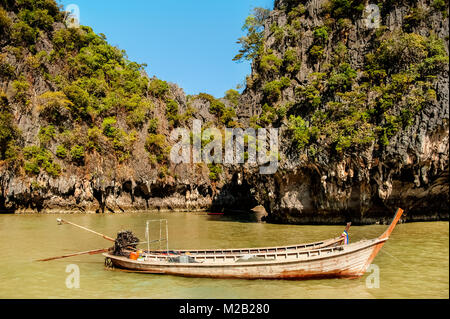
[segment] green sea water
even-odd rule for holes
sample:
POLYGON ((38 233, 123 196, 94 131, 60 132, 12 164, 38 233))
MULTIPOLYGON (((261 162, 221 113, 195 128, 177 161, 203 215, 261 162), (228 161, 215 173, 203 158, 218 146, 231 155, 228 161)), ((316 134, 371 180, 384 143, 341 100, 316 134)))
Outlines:
MULTIPOLYGON (((398 225, 388 241, 373 262, 379 273, 371 272, 358 279, 329 279, 298 281, 276 280, 256 280, 189 278, 172 276, 126 273, 105 269, 102 255, 88 255, 47 262, 36 262, 37 259, 108 247, 111 243, 95 235, 68 225, 57 225, 56 218, 63 218, 112 237, 120 230, 132 230, 140 239, 145 240, 145 225, 147 220, 167 219, 169 227, 169 248, 174 249, 235 248, 244 247, 274 246, 317 241, 338 236, 346 226, 314 226, 280 225, 249 222, 245 220, 221 216, 211 216, 204 213, 150 213, 47 215, 42 214, 18 215, 0 215, 0 298, 44 298, 166 298, 201 298, 273 298, 278 299, 341 298, 449 298, 449 222, 410 223, 398 225), (79 270, 79 289, 66 284, 69 276, 74 276, 73 267, 79 270)), ((383 225, 353 226, 349 232, 351 242, 377 237, 387 228, 383 225)), ((159 228, 151 228, 151 236, 159 237, 159 228)))

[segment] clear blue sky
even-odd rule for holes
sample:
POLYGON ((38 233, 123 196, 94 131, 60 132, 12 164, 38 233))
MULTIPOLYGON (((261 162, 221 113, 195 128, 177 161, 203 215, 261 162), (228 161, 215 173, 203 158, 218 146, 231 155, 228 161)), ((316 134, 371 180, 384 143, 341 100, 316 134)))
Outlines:
POLYGON ((154 75, 161 79, 178 84, 187 94, 208 93, 221 98, 225 91, 245 81, 245 76, 250 73, 251 68, 249 62, 237 63, 231 60, 238 52, 240 45, 236 44, 237 39, 244 34, 241 28, 246 18, 254 7, 273 8, 273 0, 131 0, 127 1, 109 0, 58 0, 61 5, 76 4, 80 9, 80 24, 93 27, 94 32, 105 34, 109 43, 126 51, 130 60, 148 64, 146 70, 150 77, 154 75))

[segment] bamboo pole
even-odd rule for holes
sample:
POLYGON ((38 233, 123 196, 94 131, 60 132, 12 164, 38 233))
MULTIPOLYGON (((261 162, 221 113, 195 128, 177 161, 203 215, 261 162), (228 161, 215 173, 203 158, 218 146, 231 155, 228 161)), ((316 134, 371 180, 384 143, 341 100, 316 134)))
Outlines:
POLYGON ((106 248, 104 249, 99 249, 81 252, 75 253, 54 257, 44 259, 36 260, 39 262, 49 261, 59 259, 76 256, 88 254, 91 255, 103 253, 108 251, 109 249, 110 248, 106 248))
POLYGON ((58 218, 57 221, 59 224, 63 223, 68 224, 90 232, 102 237, 105 239, 110 241, 115 242, 115 239, 112 238, 108 236, 97 232, 71 222, 61 219, 58 218))

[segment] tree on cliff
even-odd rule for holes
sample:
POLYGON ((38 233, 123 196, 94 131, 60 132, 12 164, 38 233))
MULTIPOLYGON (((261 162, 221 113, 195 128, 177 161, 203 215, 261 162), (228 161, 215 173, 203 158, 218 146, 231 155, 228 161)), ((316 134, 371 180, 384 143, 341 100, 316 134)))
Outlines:
POLYGON ((247 60, 252 61, 257 56, 262 44, 263 39, 264 35, 264 26, 265 20, 269 17, 270 10, 258 7, 254 9, 252 14, 248 16, 242 28, 243 31, 247 31, 247 35, 239 39, 237 43, 243 45, 239 52, 233 59, 233 61, 238 61, 247 60))

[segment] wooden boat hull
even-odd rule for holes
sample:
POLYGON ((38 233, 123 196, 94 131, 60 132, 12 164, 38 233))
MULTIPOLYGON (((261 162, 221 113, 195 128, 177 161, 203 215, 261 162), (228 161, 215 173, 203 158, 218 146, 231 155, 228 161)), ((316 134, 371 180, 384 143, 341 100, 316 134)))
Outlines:
POLYGON ((291 258, 287 256, 283 261, 280 257, 273 261, 251 262, 235 263, 237 262, 199 263, 182 264, 180 263, 135 261, 128 258, 104 254, 105 257, 110 259, 115 267, 143 273, 177 275, 191 277, 226 278, 261 279, 301 279, 347 277, 359 277, 363 275, 385 240, 375 240, 362 244, 360 243, 346 246, 336 250, 330 249, 328 254, 326 250, 311 251, 308 258, 308 252, 300 253, 299 258, 291 258))

